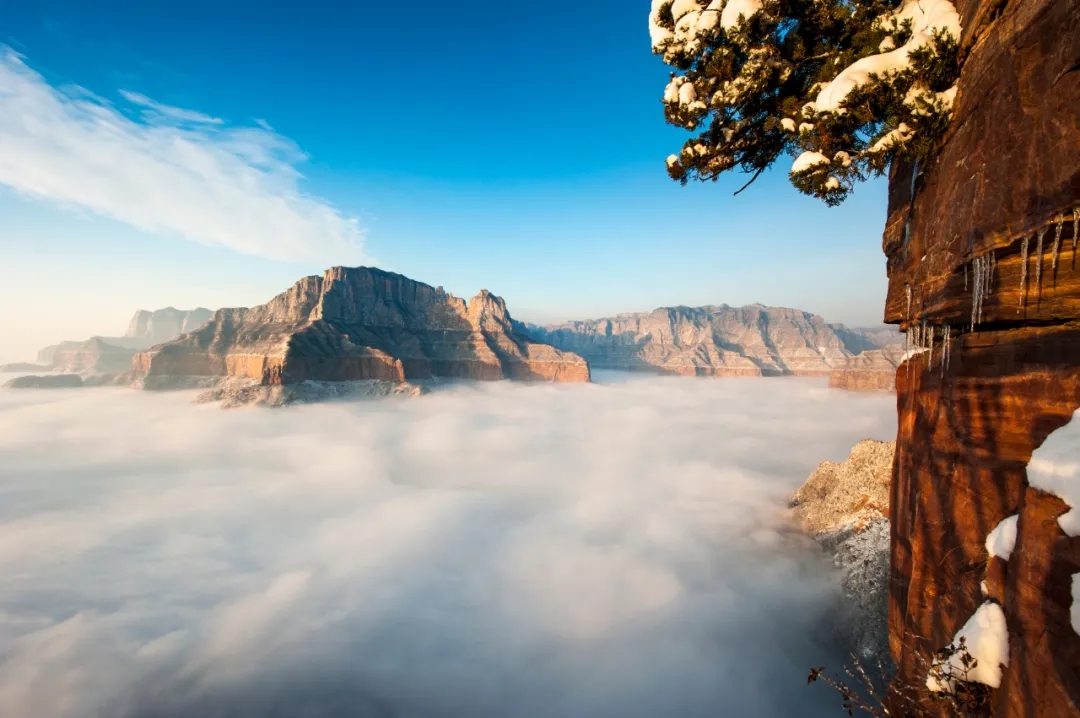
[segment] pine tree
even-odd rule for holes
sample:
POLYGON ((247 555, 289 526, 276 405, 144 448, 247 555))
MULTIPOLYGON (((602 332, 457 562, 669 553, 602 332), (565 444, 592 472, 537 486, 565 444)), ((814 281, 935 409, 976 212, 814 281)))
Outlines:
POLYGON ((663 96, 666 121, 698 134, 667 160, 668 175, 679 181, 716 179, 723 173, 737 168, 756 177, 786 153, 795 156, 790 181, 800 190, 835 206, 844 200, 856 182, 884 172, 894 159, 925 160, 948 127, 960 67, 958 57, 959 15, 948 0, 653 0, 650 27, 654 52, 675 69, 663 96))

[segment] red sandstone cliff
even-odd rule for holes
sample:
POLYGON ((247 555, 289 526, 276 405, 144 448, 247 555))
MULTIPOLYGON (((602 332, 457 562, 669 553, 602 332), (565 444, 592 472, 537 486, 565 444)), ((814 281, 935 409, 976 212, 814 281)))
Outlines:
MULTIPOLYGON (((1080 0, 958 0, 964 30, 961 43, 965 61, 952 125, 933 164, 925 167, 894 166, 890 180, 889 214, 884 239, 889 278, 886 320, 912 332, 925 351, 901 366, 897 374, 899 428, 891 498, 892 540, 889 644, 900 669, 895 685, 923 686, 932 652, 947 645, 984 602, 1001 605, 1008 629, 1008 662, 990 699, 991 716, 1080 716, 1080 637, 1070 624, 1073 575, 1080 572, 1080 539, 1067 537, 1055 519, 1068 508, 1060 498, 1030 487, 1026 468, 1033 452, 1080 407, 1080 273, 1076 232, 1080 201, 1080 0), (1016 548, 1007 560, 987 556, 986 537, 1003 519, 1019 515, 1016 548)), ((908 716, 911 708, 896 700, 893 712, 908 716)))
POLYGON ((589 365, 580 357, 527 339, 515 332, 503 300, 484 291, 468 303, 440 289, 379 269, 335 267, 318 276, 306 277, 266 304, 248 309, 220 309, 203 327, 134 357, 133 368, 145 386, 166 385, 175 377, 245 377, 269 385, 294 384, 305 380, 340 381, 371 379, 399 381, 437 377, 456 377, 487 380, 510 379, 589 382, 589 365))

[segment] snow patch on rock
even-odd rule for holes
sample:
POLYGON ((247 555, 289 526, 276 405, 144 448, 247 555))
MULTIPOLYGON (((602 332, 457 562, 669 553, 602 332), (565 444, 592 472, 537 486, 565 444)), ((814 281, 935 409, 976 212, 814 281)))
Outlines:
POLYGON ((985 544, 988 554, 1008 561, 1015 547, 1017 535, 1017 527, 1019 515, 1012 515, 1002 520, 987 537, 985 544))
POLYGON ((1030 486, 1059 497, 1070 506, 1071 510, 1059 517, 1058 522, 1064 532, 1071 537, 1080 536, 1080 512, 1076 511, 1080 503, 1080 421, 1076 420, 1080 413, 1079 409, 1067 424, 1053 432, 1033 454, 1027 468, 1027 478, 1030 486))
POLYGON ((991 601, 986 601, 954 636, 952 646, 958 649, 962 638, 967 652, 978 663, 969 670, 965 669, 958 651, 951 656, 947 662, 934 664, 930 670, 926 683, 928 689, 935 692, 954 692, 957 681, 976 682, 995 688, 1000 686, 1003 666, 1007 667, 1009 663, 1008 629, 1004 613, 1000 605, 991 601))

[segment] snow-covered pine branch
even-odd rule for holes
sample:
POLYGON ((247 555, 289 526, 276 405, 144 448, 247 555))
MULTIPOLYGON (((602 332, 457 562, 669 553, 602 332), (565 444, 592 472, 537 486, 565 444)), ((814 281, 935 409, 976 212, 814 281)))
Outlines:
POLYGON ((930 154, 947 127, 956 93, 960 18, 950 0, 653 0, 649 23, 653 50, 675 69, 662 97, 667 121, 697 134, 666 161, 669 174, 678 181, 714 179, 735 167, 749 173, 761 172, 787 153, 795 158, 790 179, 798 189, 835 205, 844 200, 856 182, 883 172, 895 158, 922 160, 930 154))

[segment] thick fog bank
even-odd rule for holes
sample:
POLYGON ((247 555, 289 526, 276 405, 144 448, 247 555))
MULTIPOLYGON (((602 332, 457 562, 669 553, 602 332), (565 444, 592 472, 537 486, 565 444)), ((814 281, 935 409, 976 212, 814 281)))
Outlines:
POLYGON ((838 701, 824 687, 804 685, 809 666, 838 663, 821 632, 822 614, 837 590, 824 558, 784 531, 785 499, 822 459, 841 460, 857 439, 895 435, 895 398, 829 391, 822 380, 700 380, 601 376, 602 384, 589 386, 462 385, 417 399, 232 411, 190 404, 191 394, 150 394, 121 389, 0 391, 0 715, 153 717, 620 718, 840 715, 838 701))

